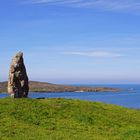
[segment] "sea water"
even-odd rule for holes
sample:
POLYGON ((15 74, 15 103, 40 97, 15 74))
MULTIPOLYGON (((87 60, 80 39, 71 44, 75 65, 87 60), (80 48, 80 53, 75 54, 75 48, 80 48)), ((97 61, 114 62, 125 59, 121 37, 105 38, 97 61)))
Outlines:
MULTIPOLYGON (((54 93, 35 93, 33 92, 29 93, 29 97, 32 98, 61 98, 76 99, 92 101, 97 101, 106 103, 119 105, 122 106, 129 108, 131 108, 140 109, 140 85, 97 85, 96 86, 101 87, 112 87, 122 89, 118 92, 72 92, 54 93)), ((9 95, 5 93, 1 93, 3 94, 0 94, 0 98, 3 98, 8 96, 9 95)), ((94 86, 96 85, 88 85, 89 86, 94 86)))

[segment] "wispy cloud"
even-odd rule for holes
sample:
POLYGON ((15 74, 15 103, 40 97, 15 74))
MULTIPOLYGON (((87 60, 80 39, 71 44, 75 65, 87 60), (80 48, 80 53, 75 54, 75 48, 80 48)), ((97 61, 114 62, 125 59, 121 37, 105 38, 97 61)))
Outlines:
POLYGON ((79 7, 94 8, 100 8, 106 10, 121 10, 126 11, 124 10, 129 11, 140 11, 140 1, 138 0, 24 0, 24 2, 35 4, 41 4, 52 5, 56 5, 73 6, 79 7))
POLYGON ((94 51, 92 52, 65 52, 62 54, 69 55, 74 55, 81 56, 94 57, 121 57, 125 55, 117 53, 112 52, 102 51, 94 51))

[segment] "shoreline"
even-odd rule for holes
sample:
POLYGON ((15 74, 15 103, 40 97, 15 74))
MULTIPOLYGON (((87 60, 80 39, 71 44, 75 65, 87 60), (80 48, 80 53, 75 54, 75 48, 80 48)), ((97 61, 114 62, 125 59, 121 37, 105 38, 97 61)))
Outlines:
MULTIPOLYGON (((97 87, 81 86, 71 86, 67 85, 55 84, 44 82, 30 81, 29 84, 30 89, 29 92, 32 92, 39 93, 37 92, 46 93, 44 92, 49 93, 55 92, 53 93, 68 92, 79 92, 77 93, 86 92, 119 92, 120 90, 119 88, 103 87, 97 87)), ((5 82, 0 82, 0 93, 8 92, 7 91, 7 81, 5 82)))

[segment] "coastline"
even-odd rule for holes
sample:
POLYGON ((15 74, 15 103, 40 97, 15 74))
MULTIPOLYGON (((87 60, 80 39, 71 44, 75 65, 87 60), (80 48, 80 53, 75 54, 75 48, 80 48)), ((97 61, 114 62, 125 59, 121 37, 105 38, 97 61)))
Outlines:
MULTIPOLYGON (((63 92, 80 92, 78 93, 83 92, 117 92, 121 90, 119 88, 103 87, 97 87, 81 86, 73 86, 65 85, 55 84, 44 82, 30 81, 29 83, 30 91, 28 92, 34 92, 39 93, 37 92, 45 93, 43 92, 47 93, 56 92, 56 93, 63 92)), ((7 92, 7 81, 3 82, 0 82, 0 93, 7 92)))

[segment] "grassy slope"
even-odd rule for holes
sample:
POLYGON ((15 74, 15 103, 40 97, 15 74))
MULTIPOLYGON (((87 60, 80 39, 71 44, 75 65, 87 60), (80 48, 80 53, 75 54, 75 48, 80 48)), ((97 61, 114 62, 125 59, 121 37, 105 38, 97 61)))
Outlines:
POLYGON ((0 139, 3 140, 128 140, 136 140, 140 139, 140 111, 136 110, 127 109, 113 105, 108 105, 101 103, 92 102, 76 100, 58 99, 46 99, 42 100, 32 99, 10 99, 0 99, 0 139))

